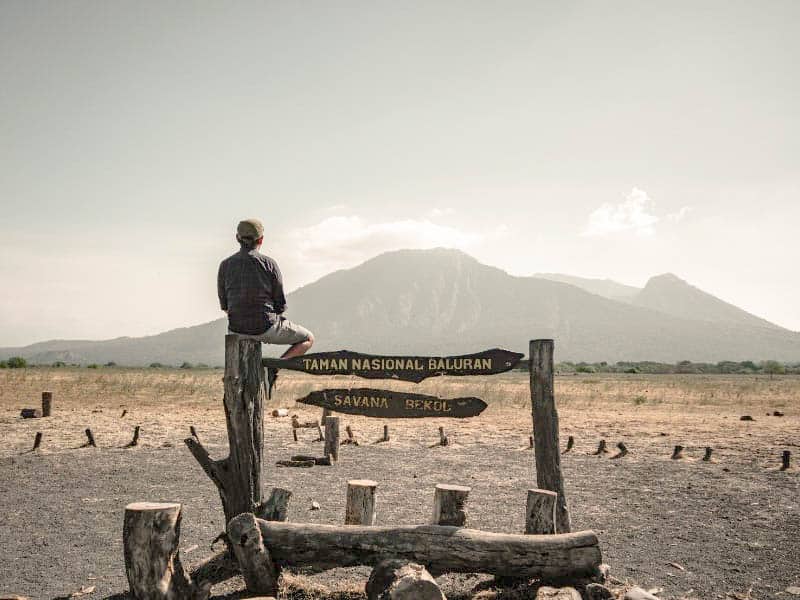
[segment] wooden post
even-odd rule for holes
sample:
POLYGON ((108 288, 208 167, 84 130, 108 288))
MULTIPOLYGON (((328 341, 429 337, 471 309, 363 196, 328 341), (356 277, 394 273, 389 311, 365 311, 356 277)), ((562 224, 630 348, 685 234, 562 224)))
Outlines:
POLYGON ((552 491, 557 494, 556 518, 556 527, 559 532, 566 533, 571 531, 570 518, 565 496, 563 479, 560 463, 559 428, 558 415, 554 399, 553 358, 554 340, 532 340, 529 345, 530 355, 530 381, 532 404, 532 413, 534 434, 536 472, 538 488, 552 491))
POLYGON ((713 450, 712 447, 706 447, 704 456, 702 460, 706 462, 710 462, 712 459, 712 454, 713 450))
POLYGON ((671 459, 676 460, 684 458, 682 453, 684 448, 684 447, 680 445, 676 445, 674 448, 673 453, 671 457, 671 459))
POLYGON ((195 428, 193 425, 190 425, 190 434, 198 443, 199 441, 199 437, 195 428))
POLYGON ((123 545, 126 575, 129 583, 131 595, 137 600, 181 600, 199 597, 207 597, 211 586, 198 590, 193 584, 182 566, 178 549, 182 506, 177 503, 162 503, 140 502, 130 504, 125 507, 123 527, 123 545))
POLYGON ((530 489, 527 494, 526 517, 526 521, 525 534, 557 534, 556 519, 557 493, 548 490, 536 489, 530 489))
POLYGON ((321 425, 324 426, 326 422, 327 417, 331 416, 331 410, 328 408, 323 408, 321 419, 321 425))
POLYGON ((316 425, 318 433, 318 437, 317 442, 324 442, 325 439, 322 427, 319 421, 318 421, 316 425))
POLYGON ((598 446, 597 450, 592 454, 597 455, 601 455, 607 453, 608 453, 607 444, 606 440, 602 438, 598 444, 598 446))
POLYGON ((42 416, 47 417, 51 416, 53 394, 49 391, 42 391, 42 416))
POLYGON ((791 452, 788 450, 784 450, 782 453, 782 462, 781 471, 790 469, 790 464, 791 452))
POLYGON ((347 483, 347 489, 345 519, 345 524, 350 525, 375 525, 376 519, 376 504, 375 497, 377 482, 370 480, 349 480, 347 483))
POLYGON ((263 417, 264 405, 264 369, 262 365, 261 342, 231 334, 225 337, 224 405, 229 443, 229 457, 213 461, 206 450, 194 435, 183 440, 205 472, 217 487, 221 498, 226 523, 241 513, 254 513, 259 516, 263 508, 262 501, 263 417))
POLYGON ((31 451, 35 451, 36 450, 40 447, 42 439, 42 432, 38 432, 35 434, 35 438, 33 447, 31 451))
POLYGON ((138 424, 135 428, 133 436, 132 441, 128 443, 125 447, 126 448, 134 447, 138 445, 138 441, 140 432, 140 427, 138 424))
POLYGON ((325 440, 324 453, 325 457, 329 457, 333 462, 338 461, 339 437, 339 416, 327 416, 325 419, 325 440))
POLYGON ((85 434, 87 438, 87 442, 82 445, 82 447, 96 447, 96 443, 92 432, 91 429, 87 428, 86 430, 85 428, 85 434))
POLYGON ((444 428, 445 427, 441 426, 438 428, 440 439, 439 445, 442 446, 446 446, 449 444, 449 440, 446 434, 445 433, 444 428))
POLYGON ((471 487, 453 485, 437 484, 435 488, 433 514, 431 523, 435 525, 445 525, 463 527, 466 523, 467 516, 465 507, 471 487))
POLYGON ((573 449, 574 445, 574 436, 569 435, 567 445, 566 447, 562 454, 565 454, 569 452, 573 449))
POLYGON ((400 560, 390 560, 379 562, 373 569, 366 586, 367 600, 447 600, 429 572, 421 565, 400 560))
POLYGON ((383 425, 383 437, 382 441, 384 442, 388 442, 390 440, 389 435, 389 428, 387 424, 383 425))

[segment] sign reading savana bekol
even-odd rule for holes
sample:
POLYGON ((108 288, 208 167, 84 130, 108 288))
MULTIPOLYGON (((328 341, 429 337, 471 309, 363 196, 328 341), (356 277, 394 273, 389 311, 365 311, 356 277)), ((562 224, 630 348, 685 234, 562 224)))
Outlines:
POLYGON ((455 376, 496 374, 510 370, 521 360, 522 354, 500 349, 491 349, 475 354, 445 357, 386 356, 365 354, 344 350, 340 351, 310 354, 290 359, 279 359, 267 358, 263 359, 263 365, 269 367, 294 370, 317 375, 334 375, 343 374, 375 379, 396 379, 413 382, 419 382, 429 377, 447 375, 455 376))
POLYGON ((478 416, 487 406, 483 400, 473 397, 444 399, 426 395, 394 391, 365 388, 354 388, 352 389, 329 389, 311 392, 305 397, 296 401, 329 409, 334 412, 382 418, 414 418, 433 417, 462 418, 478 416))

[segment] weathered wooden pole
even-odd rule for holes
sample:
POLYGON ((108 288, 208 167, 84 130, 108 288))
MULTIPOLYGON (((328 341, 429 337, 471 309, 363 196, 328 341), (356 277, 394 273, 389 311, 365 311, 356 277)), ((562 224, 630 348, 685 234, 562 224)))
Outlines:
POLYGON ((376 492, 377 482, 370 480, 349 480, 347 483, 347 489, 345 519, 345 524, 350 525, 375 525, 376 519, 376 492))
POLYGON ((51 416, 52 406, 52 400, 53 396, 52 392, 48 391, 42 391, 42 416, 47 417, 51 416))
POLYGON ((42 439, 42 432, 37 432, 35 435, 34 444, 32 450, 33 451, 37 450, 40 447, 42 439))
POLYGON ((552 491, 557 494, 556 517, 556 527, 559 532, 566 533, 571 531, 570 518, 564 491, 564 483, 560 465, 559 424, 554 396, 553 359, 554 341, 549 339, 532 340, 529 345, 530 355, 530 376, 537 484, 538 488, 552 491))
POLYGON ((382 440, 383 442, 387 442, 390 440, 389 435, 389 428, 387 424, 383 425, 383 436, 382 440))
POLYGON ((790 469, 791 452, 788 450, 783 450, 782 453, 782 463, 781 470, 786 470, 790 469))
POLYGON ((466 505, 471 488, 465 486, 437 484, 435 488, 433 510, 433 514, 431 523, 435 525, 444 525, 461 527, 465 526, 467 517, 466 505))
POLYGON ((205 472, 218 488, 223 507, 226 524, 238 514, 250 512, 260 516, 262 509, 262 465, 263 449, 264 369, 262 365, 261 342, 231 334, 225 337, 224 405, 229 443, 229 457, 213 461, 194 433, 184 441, 205 472))
POLYGON ((339 416, 327 416, 325 419, 325 435, 324 456, 335 462, 338 461, 339 437, 339 416))
POLYGON ((556 522, 557 493, 548 490, 536 489, 530 489, 527 494, 526 517, 526 521, 525 534, 553 534, 557 533, 556 522))
POLYGON ((125 507, 123 526, 123 545, 126 575, 129 583, 131 595, 137 600, 185 600, 208 597, 210 585, 199 588, 192 583, 181 562, 179 553, 181 510, 181 503, 161 503, 139 502, 130 504, 125 507))
POLYGON ((138 445, 138 443, 140 432, 140 426, 138 425, 136 426, 135 427, 133 437, 131 441, 124 447, 127 448, 134 447, 138 445))

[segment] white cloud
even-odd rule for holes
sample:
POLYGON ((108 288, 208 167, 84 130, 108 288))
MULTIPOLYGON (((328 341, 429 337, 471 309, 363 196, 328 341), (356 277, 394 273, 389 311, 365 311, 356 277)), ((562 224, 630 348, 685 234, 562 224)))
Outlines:
POLYGON ((404 248, 414 248, 419 249, 441 247, 458 248, 466 251, 484 239, 484 235, 465 232, 450 226, 436 224, 426 219, 421 220, 411 219, 383 222, 369 222, 359 216, 331 216, 314 225, 293 229, 275 243, 292 264, 297 277, 293 278, 297 284, 308 282, 337 269, 352 267, 382 252, 404 248))
POLYGON ((584 236, 603 236, 623 232, 632 232, 641 236, 650 236, 654 234, 656 225, 661 218, 654 214, 654 203, 645 191, 634 187, 624 201, 618 204, 605 203, 590 214, 588 224, 583 232, 584 236))
POLYGON ((671 222, 676 223, 680 222, 691 212, 692 208, 688 206, 683 206, 677 211, 673 213, 668 214, 666 218, 671 222))
POLYGON ((455 211, 452 207, 441 208, 435 207, 429 211, 429 215, 431 218, 435 218, 439 217, 452 215, 455 211))

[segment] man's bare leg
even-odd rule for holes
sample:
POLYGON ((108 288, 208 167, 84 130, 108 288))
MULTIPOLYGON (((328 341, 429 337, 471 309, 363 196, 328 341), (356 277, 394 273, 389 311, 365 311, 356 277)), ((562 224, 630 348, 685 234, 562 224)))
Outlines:
POLYGON ((300 342, 291 346, 281 357, 283 359, 288 359, 303 355, 311 348, 314 342, 314 338, 312 334, 306 341, 300 342))

